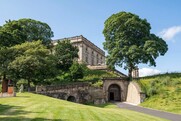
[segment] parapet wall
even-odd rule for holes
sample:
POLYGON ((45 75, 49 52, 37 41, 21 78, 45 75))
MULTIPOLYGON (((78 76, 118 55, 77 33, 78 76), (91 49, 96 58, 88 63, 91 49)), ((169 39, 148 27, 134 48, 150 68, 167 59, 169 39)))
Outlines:
POLYGON ((90 86, 88 83, 80 83, 78 84, 69 84, 65 85, 51 86, 37 86, 36 89, 36 93, 45 95, 56 98, 60 99, 67 100, 74 102, 81 103, 88 103, 101 104, 105 103, 105 95, 103 94, 103 90, 102 88, 98 88, 90 86), (75 100, 69 100, 71 96, 75 100))

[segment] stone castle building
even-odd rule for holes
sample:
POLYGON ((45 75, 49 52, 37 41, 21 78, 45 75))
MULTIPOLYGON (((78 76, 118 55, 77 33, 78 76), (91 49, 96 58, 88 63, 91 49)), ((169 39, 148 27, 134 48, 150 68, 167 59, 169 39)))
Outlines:
MULTIPOLYGON (((53 97, 70 101, 80 103, 87 103, 102 104, 111 101, 124 101, 135 104, 139 104, 139 103, 143 102, 144 98, 145 98, 145 94, 141 92, 141 90, 137 84, 138 83, 128 81, 128 77, 124 74, 115 69, 114 72, 115 73, 120 76, 116 77, 106 77, 102 79, 103 83, 104 84, 100 87, 95 87, 91 85, 88 83, 79 82, 71 84, 61 85, 41 86, 37 86, 36 89, 36 93, 37 93, 53 97)), ((78 53, 79 57, 77 61, 80 63, 84 63, 88 65, 88 68, 95 70, 100 69, 109 71, 106 66, 105 61, 105 52, 81 35, 73 37, 54 40, 54 45, 56 45, 58 40, 59 41, 66 39, 70 40, 70 41, 73 45, 78 47, 79 51, 78 53)), ((132 73, 134 79, 135 78, 139 76, 138 69, 139 68, 135 68, 132 73)))
POLYGON ((105 52, 90 41, 81 35, 79 36, 77 36, 66 38, 54 40, 53 44, 56 45, 58 40, 59 41, 66 39, 70 40, 70 42, 74 45, 72 46, 77 46, 79 50, 78 55, 79 56, 78 61, 80 63, 84 63, 91 66, 101 66, 105 65, 105 52))

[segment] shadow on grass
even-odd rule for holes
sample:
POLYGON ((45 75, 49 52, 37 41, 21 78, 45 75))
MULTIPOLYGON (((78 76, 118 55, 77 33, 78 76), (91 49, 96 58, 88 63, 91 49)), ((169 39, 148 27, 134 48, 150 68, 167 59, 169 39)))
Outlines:
POLYGON ((66 119, 49 119, 45 117, 46 118, 28 118, 21 116, 17 116, 20 115, 24 115, 34 113, 40 113, 42 112, 38 112, 24 111, 23 108, 25 107, 21 106, 15 106, 0 104, 0 121, 22 121, 20 120, 27 121, 69 121, 66 119))
POLYGON ((68 121, 68 119, 54 119, 40 118, 26 118, 21 116, 19 117, 5 117, 1 118, 0 116, 0 121, 23 121, 21 120, 26 121, 68 121))
POLYGON ((21 106, 15 106, 0 104, 0 115, 16 115, 23 114, 31 113, 33 112, 27 111, 21 110, 24 108, 21 106))

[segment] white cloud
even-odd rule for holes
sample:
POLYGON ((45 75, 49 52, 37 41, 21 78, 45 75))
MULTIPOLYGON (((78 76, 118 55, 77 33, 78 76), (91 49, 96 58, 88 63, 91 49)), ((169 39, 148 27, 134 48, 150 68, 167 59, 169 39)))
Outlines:
POLYGON ((153 75, 161 73, 162 72, 156 69, 146 68, 141 68, 143 69, 139 69, 139 77, 150 76, 148 75, 153 75))
POLYGON ((164 29, 158 34, 165 40, 171 40, 179 33, 181 33, 181 26, 175 26, 165 29, 164 29))

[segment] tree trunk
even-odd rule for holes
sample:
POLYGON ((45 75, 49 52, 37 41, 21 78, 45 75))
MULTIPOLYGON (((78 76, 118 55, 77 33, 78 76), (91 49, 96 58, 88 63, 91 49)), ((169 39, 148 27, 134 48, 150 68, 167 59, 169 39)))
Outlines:
POLYGON ((133 70, 131 66, 128 71, 129 81, 132 81, 132 70, 133 70))
POLYGON ((32 91, 30 89, 30 80, 28 80, 28 92, 32 91))
POLYGON ((8 90, 8 83, 6 79, 6 74, 4 73, 2 77, 2 92, 7 92, 8 90))

